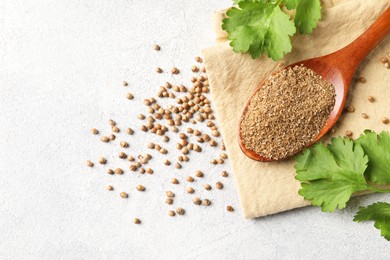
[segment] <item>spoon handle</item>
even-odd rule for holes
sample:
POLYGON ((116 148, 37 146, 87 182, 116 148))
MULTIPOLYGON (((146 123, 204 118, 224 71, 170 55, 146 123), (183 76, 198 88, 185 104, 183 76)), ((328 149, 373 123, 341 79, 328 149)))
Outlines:
POLYGON ((362 61, 389 32, 390 34, 390 8, 388 8, 363 34, 350 44, 336 52, 335 54, 344 59, 337 66, 341 66, 344 71, 349 71, 354 72, 362 61))

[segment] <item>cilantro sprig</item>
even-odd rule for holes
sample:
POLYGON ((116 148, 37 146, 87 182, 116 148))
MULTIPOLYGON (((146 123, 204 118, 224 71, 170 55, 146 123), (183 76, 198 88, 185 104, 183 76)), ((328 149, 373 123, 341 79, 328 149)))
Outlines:
MULTIPOLYGON (((301 182, 301 188, 299 194, 316 206, 320 206, 323 212, 333 212, 337 209, 341 209, 345 208, 352 195, 358 192, 366 191, 386 193, 390 193, 390 189, 383 189, 383 186, 390 184, 390 136, 389 132, 381 132, 379 135, 372 131, 367 130, 364 134, 354 141, 344 137, 333 138, 329 144, 325 146, 323 143, 317 143, 309 149, 305 149, 302 153, 295 158, 296 179, 301 182)), ((370 220, 375 221, 375 227, 381 230, 381 234, 388 240, 390 240, 390 204, 386 203, 376 203, 362 209, 361 207, 353 220, 358 222, 370 220)))
POLYGON ((234 51, 244 53, 249 52, 254 59, 265 54, 274 60, 280 59, 292 50, 292 46, 290 36, 293 36, 297 30, 301 33, 310 34, 317 25, 318 20, 321 18, 321 5, 320 0, 233 0, 234 4, 238 4, 238 7, 233 7, 226 13, 228 17, 223 20, 222 28, 228 32, 230 43, 234 51), (290 10, 296 10, 292 20, 290 15, 284 12, 285 9, 290 10))

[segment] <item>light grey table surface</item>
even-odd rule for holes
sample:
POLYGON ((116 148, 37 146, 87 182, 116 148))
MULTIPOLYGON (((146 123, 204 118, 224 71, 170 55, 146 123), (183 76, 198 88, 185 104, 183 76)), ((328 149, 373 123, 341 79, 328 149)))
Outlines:
MULTIPOLYGON (((383 239, 371 223, 358 224, 351 221, 358 205, 366 205, 379 199, 388 201, 390 197, 375 195, 353 199, 348 209, 334 214, 324 214, 317 208, 309 207, 254 220, 245 220, 241 215, 232 177, 226 178, 224 191, 213 191, 208 194, 214 203, 208 208, 200 208, 191 204, 182 188, 172 186, 167 180, 179 172, 172 168, 164 168, 158 155, 150 161, 156 172, 155 176, 107 176, 98 164, 94 169, 85 168, 85 160, 103 155, 114 161, 110 156, 118 150, 116 146, 103 144, 88 131, 92 127, 108 132, 107 120, 112 117, 122 127, 132 125, 138 113, 144 110, 142 99, 154 95, 159 85, 172 78, 169 73, 154 74, 156 65, 166 69, 176 66, 183 72, 172 80, 189 79, 194 56, 199 55, 201 49, 214 43, 211 15, 213 11, 228 7, 230 0, 120 0, 112 1, 78 0, 57 1, 43 0, 1 0, 0 5, 0 259, 389 259, 390 244, 383 239), (188 211, 184 217, 168 218, 164 192, 168 189, 172 189, 178 194, 174 206, 183 206, 188 211), (142 183, 148 188, 144 194, 134 191, 135 183, 142 183), (129 199, 123 201, 117 194, 122 190, 129 191, 129 199), (136 99, 131 103, 124 96, 130 88, 136 99), (158 53, 150 49, 153 43, 159 43, 163 49, 158 53), (138 226, 132 223, 132 217, 140 217, 144 223, 138 226), (237 210, 229 214, 224 208, 231 203, 237 210), (103 188, 110 183, 116 188, 112 193, 103 188), (129 82, 128 90, 121 86, 122 79, 129 82)), ((230 170, 228 163, 213 169, 206 160, 217 155, 219 151, 206 148, 204 153, 196 155, 181 171, 192 172, 199 168, 208 173, 212 171, 230 170)), ((134 153, 143 151, 148 141, 138 132, 130 142, 134 153)), ((213 182, 217 178, 212 176, 207 180, 213 182)), ((117 166, 124 162, 115 161, 117 166)))

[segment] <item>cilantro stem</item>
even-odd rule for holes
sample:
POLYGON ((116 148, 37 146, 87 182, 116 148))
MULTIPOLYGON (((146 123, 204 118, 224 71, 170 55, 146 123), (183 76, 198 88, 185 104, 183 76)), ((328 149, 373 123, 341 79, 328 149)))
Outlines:
POLYGON ((370 185, 369 190, 372 191, 380 193, 390 193, 390 189, 379 189, 371 186, 370 185))

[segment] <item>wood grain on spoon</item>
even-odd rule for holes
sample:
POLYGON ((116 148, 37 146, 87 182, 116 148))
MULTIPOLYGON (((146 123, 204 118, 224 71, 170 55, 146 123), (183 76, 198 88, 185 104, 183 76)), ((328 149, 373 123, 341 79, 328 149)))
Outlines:
MULTIPOLYGON (((286 67, 284 69, 302 64, 315 72, 325 80, 332 83, 335 87, 336 95, 334 108, 324 126, 315 140, 314 143, 320 139, 332 128, 339 118, 344 108, 349 86, 359 64, 390 31, 390 8, 388 8, 370 27, 367 31, 350 44, 343 48, 335 52, 325 56, 315 58, 297 62, 286 67)), ((241 128, 241 122, 247 110, 247 108, 252 98, 265 83, 264 80, 255 91, 247 102, 240 121, 239 132, 239 144, 244 154, 254 160, 265 162, 275 161, 272 159, 266 158, 245 147, 242 139, 241 128)))

